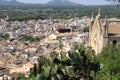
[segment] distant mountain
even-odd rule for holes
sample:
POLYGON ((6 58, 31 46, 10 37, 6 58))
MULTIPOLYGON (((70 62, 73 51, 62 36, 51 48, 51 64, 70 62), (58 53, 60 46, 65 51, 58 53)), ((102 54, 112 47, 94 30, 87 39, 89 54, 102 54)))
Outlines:
POLYGON ((39 4, 27 3, 23 3, 16 0, 0 0, 0 5, 4 5, 17 6, 32 6, 30 5, 34 6, 35 5, 40 6, 44 6, 44 4, 40 4, 39 2, 39 4))
POLYGON ((0 0, 0 5, 24 5, 24 3, 19 2, 15 0, 0 0))
POLYGON ((25 5, 23 6, 27 5, 27 6, 31 5, 44 6, 53 6, 57 7, 58 5, 58 7, 65 6, 79 6, 82 5, 74 2, 68 1, 70 0, 55 0, 49 1, 49 2, 45 4, 41 4, 37 3, 38 4, 26 3, 19 2, 16 0, 0 0, 0 5, 9 5, 16 6, 20 6, 25 5))
POLYGON ((46 5, 51 6, 78 6, 82 5, 68 0, 51 0, 53 1, 48 1, 50 2, 46 3, 46 5))

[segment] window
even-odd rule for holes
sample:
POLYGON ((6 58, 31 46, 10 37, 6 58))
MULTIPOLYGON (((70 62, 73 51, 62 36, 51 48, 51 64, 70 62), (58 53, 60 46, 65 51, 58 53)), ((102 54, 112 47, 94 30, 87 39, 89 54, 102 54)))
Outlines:
POLYGON ((116 45, 117 43, 117 41, 115 40, 113 40, 113 45, 116 45))

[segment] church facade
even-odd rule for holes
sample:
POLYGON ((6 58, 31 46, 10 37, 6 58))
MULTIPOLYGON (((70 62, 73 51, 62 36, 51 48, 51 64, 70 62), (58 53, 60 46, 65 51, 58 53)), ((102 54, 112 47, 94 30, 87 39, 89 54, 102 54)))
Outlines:
POLYGON ((101 19, 100 16, 100 11, 97 16, 96 16, 94 20, 91 21, 91 27, 89 29, 89 45, 95 50, 96 54, 100 53, 102 51, 103 47, 105 47, 110 44, 120 44, 120 19, 113 18, 105 19, 101 19))

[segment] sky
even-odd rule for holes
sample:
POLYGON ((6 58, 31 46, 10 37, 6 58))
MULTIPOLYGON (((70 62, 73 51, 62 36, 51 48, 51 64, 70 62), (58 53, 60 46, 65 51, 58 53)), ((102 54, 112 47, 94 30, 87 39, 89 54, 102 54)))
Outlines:
MULTIPOLYGON (((108 2, 105 0, 70 0, 70 1, 78 3, 85 5, 101 5, 110 4, 110 2, 108 2)), ((50 0, 16 0, 20 2, 31 3, 47 3, 48 1, 52 1, 50 0)))

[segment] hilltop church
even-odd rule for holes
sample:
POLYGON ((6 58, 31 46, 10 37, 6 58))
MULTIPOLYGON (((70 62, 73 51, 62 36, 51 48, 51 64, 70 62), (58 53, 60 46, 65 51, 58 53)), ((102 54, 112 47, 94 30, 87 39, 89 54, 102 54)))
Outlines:
POLYGON ((100 16, 100 9, 99 12, 97 16, 96 15, 95 19, 91 20, 91 27, 89 29, 89 45, 95 50, 96 54, 100 53, 102 51, 103 47, 104 47, 110 44, 120 44, 120 19, 113 18, 105 19, 101 19, 100 16))

